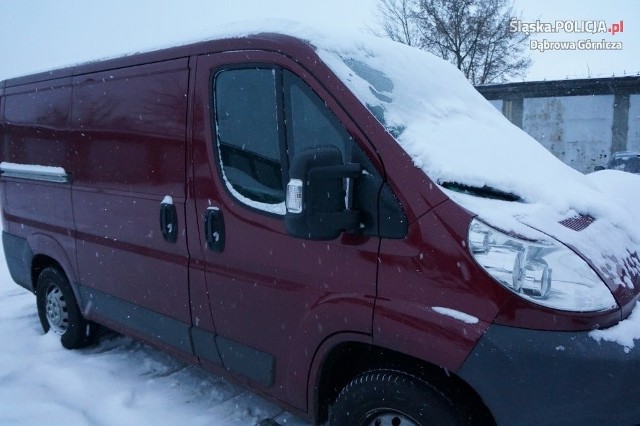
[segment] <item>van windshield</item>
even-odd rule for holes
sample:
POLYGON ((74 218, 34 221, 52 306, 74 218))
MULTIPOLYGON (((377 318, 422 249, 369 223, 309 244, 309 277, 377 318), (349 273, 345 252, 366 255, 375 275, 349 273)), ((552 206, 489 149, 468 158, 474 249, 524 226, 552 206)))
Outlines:
POLYGON ((445 61, 421 50, 382 39, 364 38, 353 44, 344 43, 328 47, 317 47, 317 53, 413 159, 413 163, 437 183, 453 182, 470 188, 492 188, 503 193, 510 194, 526 202, 557 200, 557 182, 562 181, 568 186, 578 188, 572 193, 583 193, 580 189, 590 186, 582 174, 568 167, 527 134, 512 124, 469 83, 461 72, 445 61))

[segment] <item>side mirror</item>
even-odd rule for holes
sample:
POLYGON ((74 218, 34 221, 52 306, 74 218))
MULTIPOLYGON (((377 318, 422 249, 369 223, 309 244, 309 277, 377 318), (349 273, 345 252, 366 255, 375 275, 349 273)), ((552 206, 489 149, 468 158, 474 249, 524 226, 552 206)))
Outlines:
POLYGON ((331 240, 337 238, 341 232, 358 229, 360 222, 360 212, 351 209, 351 202, 353 186, 353 179, 360 177, 363 168, 358 164, 343 164, 341 152, 334 146, 317 146, 305 149, 295 155, 290 166, 290 180, 287 186, 286 199, 287 210, 284 221, 287 232, 296 237, 314 240, 331 240))
POLYGON ((594 171, 598 171, 605 170, 605 167, 601 166, 595 166, 594 169, 594 171))

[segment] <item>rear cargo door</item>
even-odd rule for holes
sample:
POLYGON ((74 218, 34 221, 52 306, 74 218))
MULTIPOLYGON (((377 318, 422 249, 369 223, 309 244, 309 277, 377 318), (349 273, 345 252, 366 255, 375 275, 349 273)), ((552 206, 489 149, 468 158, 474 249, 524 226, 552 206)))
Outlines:
POLYGON ((297 145, 334 144, 345 153, 357 148, 358 141, 347 128, 352 125, 330 96, 294 62, 276 53, 252 51, 203 56, 198 59, 194 109, 193 155, 196 208, 209 297, 217 334, 216 340, 224 366, 230 371, 249 380, 257 387, 271 388, 269 392, 302 408, 306 407, 306 382, 310 363, 318 346, 329 335, 342 332, 370 334, 373 304, 375 295, 378 237, 344 235, 333 241, 310 241, 293 238, 286 233, 283 222, 285 182, 287 178, 288 151, 293 149, 293 132, 300 136, 297 145))
POLYGON ((189 335, 191 323, 188 281, 189 258, 185 228, 185 139, 188 81, 188 59, 183 59, 100 72, 74 77, 72 120, 73 161, 75 165, 73 179, 73 202, 77 233, 77 249, 82 303, 89 318, 98 318, 117 329, 122 329, 183 353, 192 353, 189 335))

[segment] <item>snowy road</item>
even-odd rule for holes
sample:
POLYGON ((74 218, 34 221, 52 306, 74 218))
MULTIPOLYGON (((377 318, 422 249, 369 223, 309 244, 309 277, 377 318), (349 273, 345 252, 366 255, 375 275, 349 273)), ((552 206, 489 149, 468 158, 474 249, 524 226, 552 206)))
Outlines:
POLYGON ((115 335, 102 338, 97 346, 82 350, 70 351, 63 349, 56 335, 43 335, 37 314, 34 296, 12 282, 0 248, 0 402, 0 425, 117 425, 133 424, 138 425, 253 425, 266 418, 274 418, 283 425, 305 425, 302 421, 285 412, 278 406, 198 367, 187 364, 131 339, 115 335))

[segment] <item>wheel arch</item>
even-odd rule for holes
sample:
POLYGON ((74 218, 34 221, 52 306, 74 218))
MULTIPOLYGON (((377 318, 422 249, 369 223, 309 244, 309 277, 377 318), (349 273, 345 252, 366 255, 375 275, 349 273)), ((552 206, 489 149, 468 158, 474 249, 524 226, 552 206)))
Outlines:
POLYGON ((65 272, 63 267, 60 264, 60 263, 53 258, 47 255, 42 254, 38 254, 33 256, 31 267, 31 274, 32 286, 35 292, 37 292, 37 287, 38 279, 40 275, 43 270, 49 267, 53 267, 58 269, 62 272, 65 272))
POLYGON ((444 392, 454 401, 467 405, 468 409, 468 415, 480 424, 495 424, 495 421, 479 395, 471 386, 455 374, 431 363, 382 347, 374 345, 365 338, 336 342, 334 337, 334 344, 328 349, 321 349, 313 365, 317 367, 316 374, 310 375, 309 390, 309 400, 310 414, 316 423, 327 422, 330 406, 344 386, 359 374, 369 370, 380 369, 391 369, 403 372, 417 377, 429 383, 444 392))
POLYGON ((33 253, 30 269, 31 273, 31 282, 34 294, 37 290, 37 282, 40 274, 46 267, 55 267, 65 274, 70 284, 76 300, 80 301, 77 285, 78 281, 74 266, 66 251, 60 243, 50 236, 42 234, 33 234, 27 238, 27 242, 33 253))

